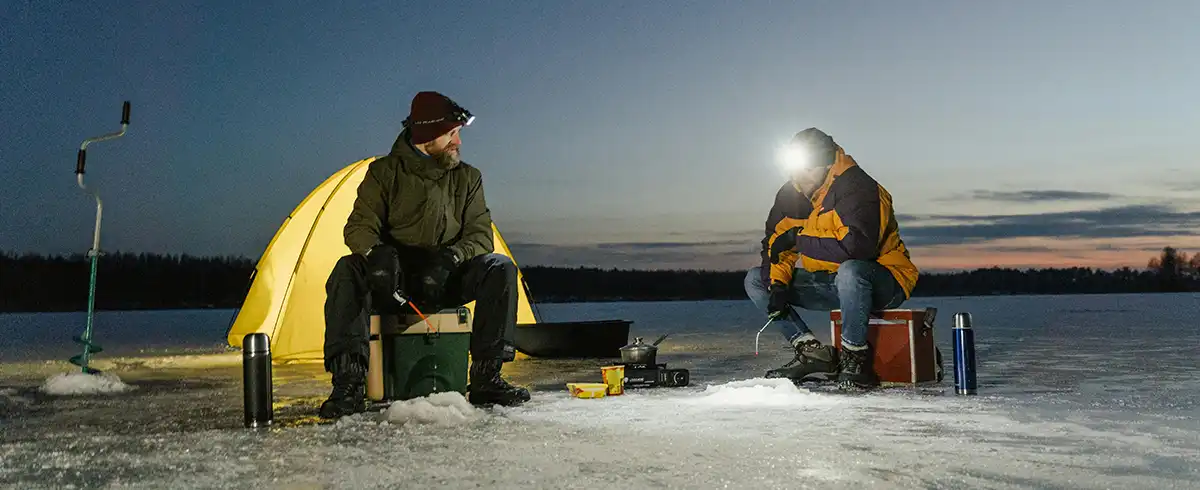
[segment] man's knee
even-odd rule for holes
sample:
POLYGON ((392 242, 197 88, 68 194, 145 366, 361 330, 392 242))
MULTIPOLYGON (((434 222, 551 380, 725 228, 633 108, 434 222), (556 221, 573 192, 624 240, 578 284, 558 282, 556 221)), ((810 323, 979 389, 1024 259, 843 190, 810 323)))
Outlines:
POLYGON ((336 283, 348 279, 355 279, 364 277, 367 263, 366 258, 359 254, 351 254, 340 257, 332 269, 326 284, 330 286, 336 283))
POLYGON ((853 259, 842 262, 838 268, 835 280, 839 286, 843 285, 860 284, 864 282, 869 282, 872 275, 877 266, 876 262, 872 261, 856 260, 853 259))
POLYGON ((339 258, 334 267, 335 270, 352 271, 357 271, 365 269, 367 262, 365 257, 360 254, 352 253, 339 258))
POLYGON ((864 260, 851 259, 843 262, 839 265, 837 272, 838 276, 844 276, 869 277, 878 265, 877 262, 864 260))
POLYGON ((762 266, 758 266, 749 269, 744 278, 744 288, 747 293, 757 291, 768 290, 767 282, 764 278, 765 273, 762 266))
POLYGON ((517 267, 515 263, 510 257, 497 253, 490 253, 483 257, 484 263, 489 271, 498 273, 510 281, 515 281, 517 276, 517 267))

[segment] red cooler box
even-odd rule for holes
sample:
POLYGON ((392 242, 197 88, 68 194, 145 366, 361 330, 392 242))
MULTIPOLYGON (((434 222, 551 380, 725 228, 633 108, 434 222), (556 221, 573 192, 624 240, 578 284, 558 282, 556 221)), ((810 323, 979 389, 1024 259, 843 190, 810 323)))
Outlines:
MULTIPOLYGON (((933 323, 937 312, 936 308, 918 309, 892 309, 872 312, 870 316, 867 338, 874 351, 874 370, 883 386, 911 385, 940 382, 940 366, 933 333, 933 323)), ((830 314, 832 336, 831 341, 834 348, 841 350, 840 339, 842 314, 840 310, 833 310, 830 314)))

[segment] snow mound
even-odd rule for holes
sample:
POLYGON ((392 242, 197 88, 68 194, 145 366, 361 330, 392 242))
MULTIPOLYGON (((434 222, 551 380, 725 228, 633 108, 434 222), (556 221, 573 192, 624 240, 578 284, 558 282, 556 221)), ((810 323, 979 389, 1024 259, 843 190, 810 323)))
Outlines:
POLYGON ((798 388, 794 383, 785 378, 756 378, 708 386, 699 396, 679 398, 679 402, 697 405, 720 406, 743 406, 774 407, 832 405, 844 404, 847 400, 839 397, 823 395, 798 388))
POLYGON ((446 392, 394 403, 386 410, 385 417, 387 421, 394 424, 403 425, 409 423, 445 426, 461 425, 477 420, 482 416, 482 412, 470 404, 459 392, 446 392))
POLYGON ((47 394, 58 395, 107 394, 126 392, 133 389, 133 387, 121 381, 119 377, 111 373, 89 374, 77 372, 75 373, 63 373, 57 374, 47 379, 40 389, 47 394))

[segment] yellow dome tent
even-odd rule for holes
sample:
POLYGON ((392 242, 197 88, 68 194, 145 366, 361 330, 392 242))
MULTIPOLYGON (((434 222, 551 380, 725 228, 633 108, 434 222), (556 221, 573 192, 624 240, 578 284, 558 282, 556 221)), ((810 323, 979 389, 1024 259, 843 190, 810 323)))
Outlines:
MULTIPOLYGON (((344 243, 343 228, 357 194, 357 188, 369 166, 377 157, 371 157, 354 163, 338 171, 313 190, 294 210, 280 227, 257 263, 250 288, 227 337, 228 344, 239 349, 246 334, 258 332, 269 334, 273 359, 285 361, 318 361, 323 360, 325 284, 332 269, 339 258, 351 252, 344 243)), ((536 322, 526 291, 523 276, 518 268, 519 293, 517 324, 532 324, 536 322)), ((493 223, 495 252, 512 258, 511 252, 493 223)), ((465 305, 474 313, 474 302, 465 305)), ((526 357, 520 352, 518 358, 526 357)))

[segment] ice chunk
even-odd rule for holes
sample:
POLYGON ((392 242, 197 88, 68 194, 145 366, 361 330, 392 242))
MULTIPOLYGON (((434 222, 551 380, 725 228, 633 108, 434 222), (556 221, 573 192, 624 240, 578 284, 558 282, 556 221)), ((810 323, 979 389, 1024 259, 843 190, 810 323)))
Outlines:
POLYGON ((40 389, 47 394, 58 395, 105 394, 119 393, 135 389, 124 382, 114 374, 106 372, 97 374, 88 374, 80 372, 73 373, 62 373, 54 375, 47 379, 40 389))
POLYGON ((832 405, 842 404, 847 400, 839 397, 818 394, 797 388, 793 382, 785 378, 768 379, 763 377, 708 386, 698 397, 681 398, 678 402, 699 405, 734 406, 755 406, 762 407, 832 405))
POLYGON ((394 403, 387 410, 385 416, 388 422, 399 425, 403 425, 408 423, 429 424, 448 426, 465 424, 477 420, 482 416, 482 412, 470 404, 459 392, 446 392, 394 403))

